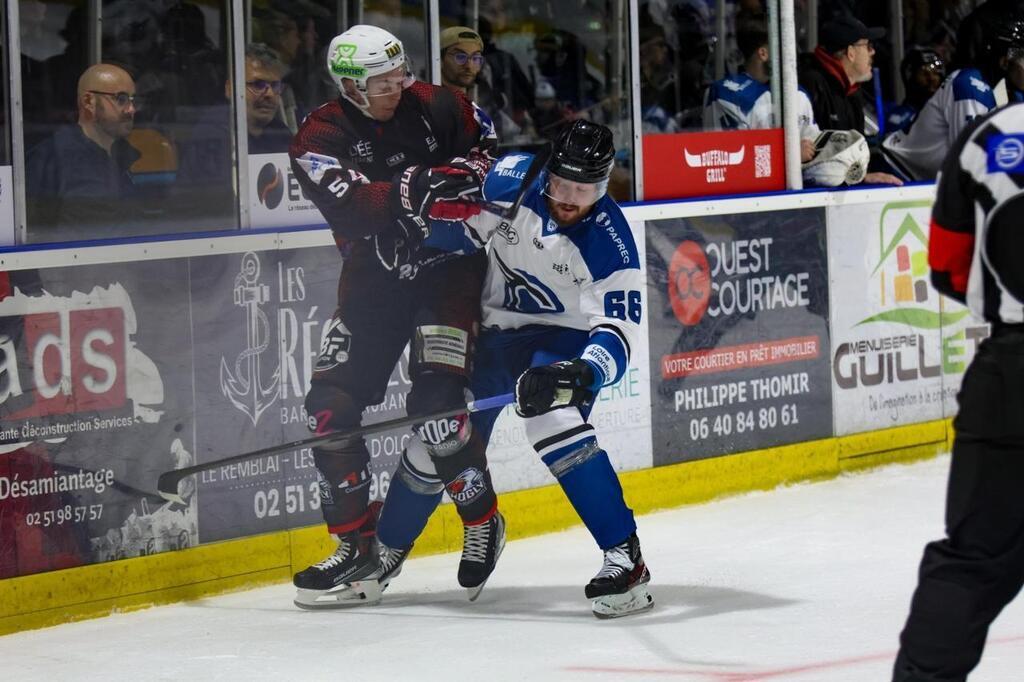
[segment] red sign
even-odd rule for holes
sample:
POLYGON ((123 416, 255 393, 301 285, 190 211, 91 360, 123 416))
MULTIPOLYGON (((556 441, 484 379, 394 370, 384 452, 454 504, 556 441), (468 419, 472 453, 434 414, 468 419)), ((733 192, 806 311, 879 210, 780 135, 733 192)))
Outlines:
POLYGON ((0 345, 0 373, 7 376, 6 386, 0 387, 0 405, 10 397, 28 392, 34 397, 31 404, 8 415, 4 419, 15 419, 119 408, 126 403, 126 330, 124 311, 119 308, 93 308, 89 309, 26 314, 22 316, 24 329, 24 347, 18 349, 9 341, 0 345))
POLYGON ((662 379, 669 379, 755 367, 780 364, 818 358, 820 353, 820 342, 818 336, 801 336, 769 341, 719 347, 662 356, 662 379))
POLYGON ((784 145, 782 128, 757 130, 643 135, 643 167, 644 200, 654 200, 728 194, 756 193, 785 190, 784 145))

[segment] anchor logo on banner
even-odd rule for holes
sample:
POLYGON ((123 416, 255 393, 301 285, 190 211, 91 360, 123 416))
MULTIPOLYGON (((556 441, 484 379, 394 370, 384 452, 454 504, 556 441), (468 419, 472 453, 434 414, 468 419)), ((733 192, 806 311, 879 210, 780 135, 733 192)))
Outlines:
POLYGON ((221 359, 220 378, 222 393, 256 425, 262 415, 276 400, 281 367, 276 368, 271 376, 269 386, 264 386, 261 365, 261 356, 270 344, 270 326, 266 315, 259 307, 270 300, 270 286, 259 283, 260 263, 258 256, 251 251, 243 255, 239 274, 234 279, 234 304, 244 308, 246 315, 246 348, 236 357, 233 374, 229 368, 224 358, 221 359))

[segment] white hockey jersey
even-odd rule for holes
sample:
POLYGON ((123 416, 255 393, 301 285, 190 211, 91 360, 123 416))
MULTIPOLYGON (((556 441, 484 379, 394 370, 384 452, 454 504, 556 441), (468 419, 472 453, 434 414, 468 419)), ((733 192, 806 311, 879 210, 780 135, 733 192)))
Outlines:
MULTIPOLYGON (((705 94, 703 121, 705 130, 762 129, 781 127, 781 122, 777 125, 773 124, 773 109, 770 85, 759 82, 746 73, 742 72, 712 83, 705 94)), ((820 132, 814 118, 813 108, 807 93, 799 88, 797 100, 797 119, 802 139, 815 139, 820 132)))
POLYGON ((996 104, 992 90, 977 69, 968 68, 955 71, 950 74, 936 93, 928 100, 907 132, 896 131, 882 142, 883 155, 892 166, 907 178, 913 180, 934 180, 948 151, 970 121, 994 109, 996 104))
MULTIPOLYGON (((467 233, 480 247, 489 241, 489 266, 482 298, 483 326, 508 330, 534 325, 546 325, 590 331, 590 342, 580 355, 602 371, 600 385, 611 385, 620 379, 628 366, 631 349, 639 343, 643 301, 643 282, 638 252, 628 224, 616 203, 607 195, 601 198, 586 218, 569 228, 561 229, 548 212, 543 190, 546 185, 546 171, 533 183, 512 223, 486 212, 467 220, 467 233)), ((484 196, 490 201, 506 205, 513 203, 533 155, 512 153, 496 161, 484 184, 484 196)))

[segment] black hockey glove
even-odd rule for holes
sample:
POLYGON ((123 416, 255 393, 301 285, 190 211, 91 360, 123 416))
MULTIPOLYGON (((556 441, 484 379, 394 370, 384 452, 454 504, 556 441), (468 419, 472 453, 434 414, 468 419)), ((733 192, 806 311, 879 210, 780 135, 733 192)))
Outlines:
POLYGON ((454 157, 447 162, 445 166, 453 169, 462 170, 470 173, 475 181, 478 191, 482 191, 483 186, 487 175, 495 159, 489 154, 474 147, 465 157, 454 157))
POLYGON ((581 359, 576 359, 528 369, 518 379, 516 385, 516 411, 519 416, 527 418, 540 415, 560 407, 584 405, 592 399, 593 393, 590 388, 595 379, 593 370, 587 362, 581 359))
POLYGON ((429 225, 428 218, 432 205, 438 201, 463 201, 472 199, 480 194, 480 185, 474 173, 467 169, 445 166, 431 168, 420 166, 410 166, 393 183, 390 197, 392 214, 396 217, 402 235, 411 245, 418 246, 429 234, 429 225), (422 224, 411 218, 418 217, 422 224))
MULTIPOLYGON (((460 203, 480 194, 480 189, 474 174, 465 169, 444 166, 440 167, 409 166, 393 181, 389 201, 396 230, 375 236, 375 248, 379 260, 387 270, 393 270, 411 262, 416 251, 430 235, 431 208, 439 201, 460 203)), ((447 212, 435 212, 434 219, 450 219, 447 212)))

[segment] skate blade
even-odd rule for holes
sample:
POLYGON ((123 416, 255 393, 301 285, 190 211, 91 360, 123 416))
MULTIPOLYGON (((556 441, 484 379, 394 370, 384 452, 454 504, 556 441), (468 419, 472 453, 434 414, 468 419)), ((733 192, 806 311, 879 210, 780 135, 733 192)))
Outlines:
MULTIPOLYGON (((468 588, 466 588, 467 591, 468 601, 472 602, 476 601, 490 577, 490 573, 486 579, 477 586, 468 588)), ((503 533, 496 551, 494 568, 496 568, 497 564, 505 545, 505 535, 503 533)), ((493 574, 493 568, 491 573, 493 574)))
POLYGON ((611 619, 625 616, 651 609, 654 605, 654 601, 647 588, 646 583, 634 587, 627 593, 606 595, 592 600, 592 608, 594 616, 600 619, 611 619))
POLYGON ((294 602, 297 607, 308 610, 339 609, 373 605, 381 601, 384 586, 373 579, 352 582, 329 591, 298 589, 294 602))

